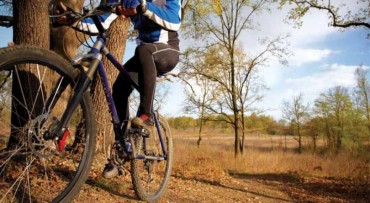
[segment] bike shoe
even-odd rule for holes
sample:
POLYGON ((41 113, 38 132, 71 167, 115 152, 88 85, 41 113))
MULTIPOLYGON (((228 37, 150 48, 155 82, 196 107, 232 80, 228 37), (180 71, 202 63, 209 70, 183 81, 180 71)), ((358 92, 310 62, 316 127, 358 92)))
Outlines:
POLYGON ((113 178, 117 176, 118 176, 119 172, 118 167, 109 162, 105 167, 103 171, 103 177, 108 179, 113 178))
POLYGON ((144 136, 148 138, 156 133, 156 129, 154 125, 154 121, 150 117, 145 120, 139 117, 136 117, 132 119, 132 124, 131 122, 132 127, 137 128, 142 128, 146 130, 148 132, 142 136, 144 136))

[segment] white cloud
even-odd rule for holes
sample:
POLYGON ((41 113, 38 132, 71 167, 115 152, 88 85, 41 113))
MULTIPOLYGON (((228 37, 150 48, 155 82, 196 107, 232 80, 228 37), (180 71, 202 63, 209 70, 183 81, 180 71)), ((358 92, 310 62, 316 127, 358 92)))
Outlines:
POLYGON ((276 7, 271 8, 271 13, 265 12, 257 16, 255 20, 260 24, 259 30, 247 31, 243 33, 245 34, 241 37, 245 47, 249 49, 254 49, 258 48, 257 38, 262 37, 273 37, 282 34, 290 33, 291 35, 289 41, 292 46, 297 47, 303 46, 324 41, 329 35, 333 33, 338 31, 338 29, 328 26, 329 22, 328 16, 324 12, 313 10, 308 12, 302 19, 303 23, 301 27, 295 29, 293 24, 288 24, 284 22, 290 8, 286 7, 281 10, 276 7))
POLYGON ((356 85, 354 73, 355 69, 359 66, 350 66, 336 64, 324 65, 322 70, 318 72, 313 73, 313 74, 298 78, 288 78, 283 82, 294 92, 300 91, 301 92, 305 92, 309 94, 314 94, 316 95, 332 87, 338 86, 349 87, 347 88, 353 87, 356 85))
MULTIPOLYGON (((354 74, 355 71, 358 66, 351 66, 339 64, 333 63, 335 64, 327 64, 320 66, 321 70, 304 76, 295 78, 291 77, 284 80, 282 80, 280 84, 278 83, 276 87, 272 88, 270 92, 268 92, 264 100, 259 106, 269 110, 265 113, 271 115, 277 119, 281 118, 281 102, 284 100, 288 100, 302 92, 305 103, 313 104, 314 100, 318 98, 320 94, 325 92, 330 88, 337 86, 345 87, 350 89, 356 86, 356 80, 354 74)), ((369 69, 369 67, 362 67, 366 69, 369 69)))
POLYGON ((328 57, 333 54, 339 53, 339 51, 335 51, 328 49, 297 49, 293 51, 293 55, 290 60, 289 58, 289 63, 292 65, 300 66, 303 64, 313 62, 317 62, 322 60, 328 57))

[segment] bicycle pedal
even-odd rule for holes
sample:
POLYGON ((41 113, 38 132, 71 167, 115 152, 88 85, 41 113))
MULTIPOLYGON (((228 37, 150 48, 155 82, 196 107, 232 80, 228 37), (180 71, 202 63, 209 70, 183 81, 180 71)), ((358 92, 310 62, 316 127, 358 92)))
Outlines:
POLYGON ((131 128, 130 131, 131 134, 140 134, 141 136, 146 137, 149 133, 148 131, 143 128, 131 128))

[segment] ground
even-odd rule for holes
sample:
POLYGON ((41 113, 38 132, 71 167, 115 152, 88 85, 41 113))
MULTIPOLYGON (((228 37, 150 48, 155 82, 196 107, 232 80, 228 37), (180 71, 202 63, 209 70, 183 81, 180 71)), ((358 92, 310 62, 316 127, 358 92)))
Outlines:
MULTIPOLYGON (((356 179, 339 177, 315 176, 314 173, 308 174, 299 173, 295 171, 277 172, 256 172, 252 173, 227 171, 221 172, 215 170, 213 175, 209 170, 218 164, 209 163, 207 157, 196 158, 200 153, 193 153, 189 160, 184 159, 176 163, 171 178, 170 182, 164 195, 158 202, 248 202, 352 202, 354 203, 369 202, 370 196, 370 190, 368 178, 369 173, 365 173, 365 179, 356 179), (189 164, 192 160, 199 162, 200 172, 189 164), (204 168, 204 163, 208 163, 209 168, 204 168), (181 167, 181 162, 187 162, 181 167)), ((73 201, 74 203, 87 202, 111 203, 138 202, 133 190, 129 174, 121 176, 116 185, 100 176, 105 159, 96 157, 89 178, 73 201)), ((178 149, 184 146, 187 142, 176 140, 174 146, 178 149)), ((324 165, 317 167, 313 167, 313 170, 321 170, 325 169, 324 165)), ((219 159, 228 159, 221 154, 219 159)), ((185 157, 175 153, 175 157, 185 157)), ((258 156, 255 154, 249 154, 249 156, 258 156)), ((278 157, 275 152, 274 160, 278 157)), ((260 156, 267 157, 266 153, 260 156)), ((207 149, 207 154, 211 149, 207 149)), ((270 164, 272 165, 271 161, 267 160, 270 164)), ((349 166, 354 164, 347 163, 349 166)), ((369 167, 364 168, 368 171, 369 167)), ((341 164, 344 168, 344 163, 341 164)))
MULTIPOLYGON (((344 180, 331 180, 323 178, 309 178, 301 179, 294 176, 294 174, 257 174, 253 175, 243 174, 234 174, 220 183, 215 183, 204 180, 199 180, 187 179, 183 177, 173 176, 165 194, 158 202, 256 202, 367 202, 370 192, 369 188, 365 185, 356 185, 346 184, 344 180)), ((119 194, 105 187, 93 183, 93 181, 88 181, 78 195, 74 202, 108 202, 112 203, 125 202, 137 202, 129 181, 125 183, 122 190, 119 194)))
MULTIPOLYGON (((189 167, 185 169, 180 168, 184 173, 179 172, 179 162, 175 162, 177 165, 173 171, 169 185, 164 195, 158 202, 203 202, 207 203, 222 202, 296 202, 367 202, 370 198, 370 189, 368 181, 356 180, 348 178, 337 178, 321 176, 316 176, 309 174, 302 174, 292 171, 283 172, 237 173, 232 171, 228 171, 223 175, 218 175, 216 170, 216 176, 222 176, 214 180, 214 174, 204 175, 195 175, 187 173, 191 167, 186 163, 189 167)), ((138 202, 133 191, 129 174, 123 176, 121 181, 115 186, 103 178, 99 174, 99 170, 93 169, 94 173, 90 177, 74 201, 75 203, 84 202, 107 202, 111 203, 130 202, 138 202)), ((209 173, 207 168, 201 168, 205 173, 209 173)), ((178 141, 177 143, 177 148, 181 148, 178 141)), ((97 160, 101 163, 104 160, 97 160)), ((320 167, 315 170, 322 170, 320 167)), ((176 157, 181 157, 177 153, 176 157)))

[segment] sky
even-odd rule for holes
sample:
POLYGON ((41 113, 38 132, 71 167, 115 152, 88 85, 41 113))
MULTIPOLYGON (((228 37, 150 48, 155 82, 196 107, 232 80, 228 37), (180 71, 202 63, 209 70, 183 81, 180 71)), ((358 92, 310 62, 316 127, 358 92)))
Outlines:
MULTIPOLYGON (((342 31, 337 28, 329 27, 329 21, 326 14, 322 12, 316 11, 309 12, 303 19, 303 25, 297 30, 290 25, 282 23, 287 12, 276 10, 269 15, 264 15, 260 17, 261 27, 261 31, 250 33, 249 37, 254 35, 265 36, 273 36, 282 33, 290 33, 291 36, 289 40, 292 56, 288 57, 288 66, 280 65, 276 60, 271 62, 268 67, 263 67, 260 73, 269 89, 266 93, 264 100, 258 105, 262 108, 267 110, 266 114, 271 115, 278 119, 282 117, 281 108, 283 100, 290 101, 301 92, 305 103, 312 106, 315 100, 320 94, 325 92, 330 88, 337 86, 352 88, 356 85, 354 74, 355 69, 361 65, 366 68, 370 68, 370 48, 369 29, 361 28, 352 28, 342 31)), ((246 35, 243 43, 245 47, 250 46, 251 50, 258 50, 258 46, 252 41, 255 37, 250 38, 246 35)), ((370 79, 370 75, 366 76, 370 79)))
MULTIPOLYGON (((259 103, 257 107, 265 110, 264 115, 269 115, 276 119, 282 118, 281 107, 284 100, 289 101, 294 97, 301 93, 306 104, 312 105, 315 99, 322 93, 335 86, 341 86, 349 88, 353 88, 356 84, 354 73, 355 69, 361 65, 366 68, 370 68, 370 40, 368 37, 370 30, 363 28, 351 28, 344 31, 328 26, 329 21, 326 14, 322 12, 314 11, 310 12, 304 17, 302 26, 298 29, 289 24, 284 23, 284 19, 287 13, 287 10, 272 9, 270 13, 264 13, 259 15, 256 19, 261 26, 258 31, 247 31, 242 33, 239 41, 243 46, 244 50, 250 53, 257 53, 262 48, 258 43, 258 39, 262 37, 272 37, 282 34, 290 33, 291 37, 287 40, 290 44, 289 49, 292 54, 288 59, 288 65, 281 65, 277 60, 271 59, 267 66, 260 68, 259 73, 260 77, 269 89, 265 93, 264 100, 259 103)), ((186 115, 182 110, 182 105, 185 99, 183 87, 180 81, 174 79, 172 83, 168 82, 169 90, 169 94, 161 114, 168 116, 186 115)), ((4 47, 12 38, 12 30, 0 27, 0 47, 4 47)), ((133 55, 136 44, 129 41, 127 45, 124 61, 128 60, 133 55)), ((183 40, 180 45, 182 50, 189 46, 188 42, 183 40)), ((355 10, 357 5, 350 5, 355 10)), ((370 74, 367 76, 370 81, 370 74)))

